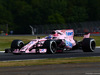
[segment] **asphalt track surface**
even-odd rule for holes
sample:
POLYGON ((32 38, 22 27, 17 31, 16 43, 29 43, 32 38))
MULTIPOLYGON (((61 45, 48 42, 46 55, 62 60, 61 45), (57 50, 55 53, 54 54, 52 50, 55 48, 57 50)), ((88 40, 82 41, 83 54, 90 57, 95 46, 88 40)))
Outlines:
POLYGON ((20 67, 22 66, 18 67, 0 67, 0 75, 100 75, 100 63, 80 63, 78 64, 66 64, 52 65, 44 65, 30 66, 26 66, 20 67))
POLYGON ((100 56, 100 48, 96 48, 94 52, 84 52, 81 50, 68 51, 63 53, 49 54, 25 54, 19 55, 15 55, 11 53, 6 53, 0 52, 0 61, 10 61, 23 60, 28 60, 33 59, 31 60, 37 59, 41 59, 54 58, 64 58, 77 57, 87 57, 100 56))
MULTIPOLYGON (((64 64, 48 65, 42 65, 28 66, 12 67, 0 67, 0 75, 100 75, 100 62, 96 63, 80 63, 64 64)), ((80 57, 95 56, 100 56, 100 48, 95 48, 97 49, 93 52, 90 52, 86 53, 81 50, 69 51, 64 53, 50 54, 28 54, 18 55, 14 55, 10 53, 2 53, 1 51, 0 56, 0 61, 18 60, 35 59, 39 59, 54 58, 63 58, 76 57, 80 57)))

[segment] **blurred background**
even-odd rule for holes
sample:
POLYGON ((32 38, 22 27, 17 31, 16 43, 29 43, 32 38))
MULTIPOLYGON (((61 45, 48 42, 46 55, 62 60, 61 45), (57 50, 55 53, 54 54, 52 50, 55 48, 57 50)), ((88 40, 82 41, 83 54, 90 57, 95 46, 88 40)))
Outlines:
POLYGON ((100 0, 0 0, 0 35, 11 35, 24 34, 28 34, 32 35, 37 34, 47 34, 51 32, 51 30, 58 29, 74 29, 74 30, 76 34, 85 32, 89 32, 93 33, 98 34, 100 33, 100 0))

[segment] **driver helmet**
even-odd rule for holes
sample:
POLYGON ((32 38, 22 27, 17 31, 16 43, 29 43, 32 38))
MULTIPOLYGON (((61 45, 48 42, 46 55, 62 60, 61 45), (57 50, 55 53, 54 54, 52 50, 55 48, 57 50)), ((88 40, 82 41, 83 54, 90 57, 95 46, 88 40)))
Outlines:
POLYGON ((52 39, 52 37, 54 36, 50 35, 46 38, 51 39, 52 39))

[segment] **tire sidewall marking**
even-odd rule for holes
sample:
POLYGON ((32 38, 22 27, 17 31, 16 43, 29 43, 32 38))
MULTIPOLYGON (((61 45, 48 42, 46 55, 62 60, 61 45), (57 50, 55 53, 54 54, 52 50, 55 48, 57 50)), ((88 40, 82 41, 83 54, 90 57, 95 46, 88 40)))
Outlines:
POLYGON ((91 45, 93 41, 94 41, 96 40, 92 39, 90 41, 90 48, 93 52, 95 50, 93 50, 91 45))
POLYGON ((54 54, 53 50, 51 48, 51 44, 55 41, 50 41, 50 51, 54 54))
POLYGON ((21 42, 24 44, 24 42, 22 41, 18 41, 18 48, 21 42))

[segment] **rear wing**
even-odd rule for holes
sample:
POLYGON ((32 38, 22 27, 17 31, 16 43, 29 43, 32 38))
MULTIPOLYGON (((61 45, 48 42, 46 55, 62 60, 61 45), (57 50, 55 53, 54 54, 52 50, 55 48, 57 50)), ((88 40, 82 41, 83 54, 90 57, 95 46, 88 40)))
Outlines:
POLYGON ((83 38, 89 38, 90 37, 90 33, 85 33, 83 38))

